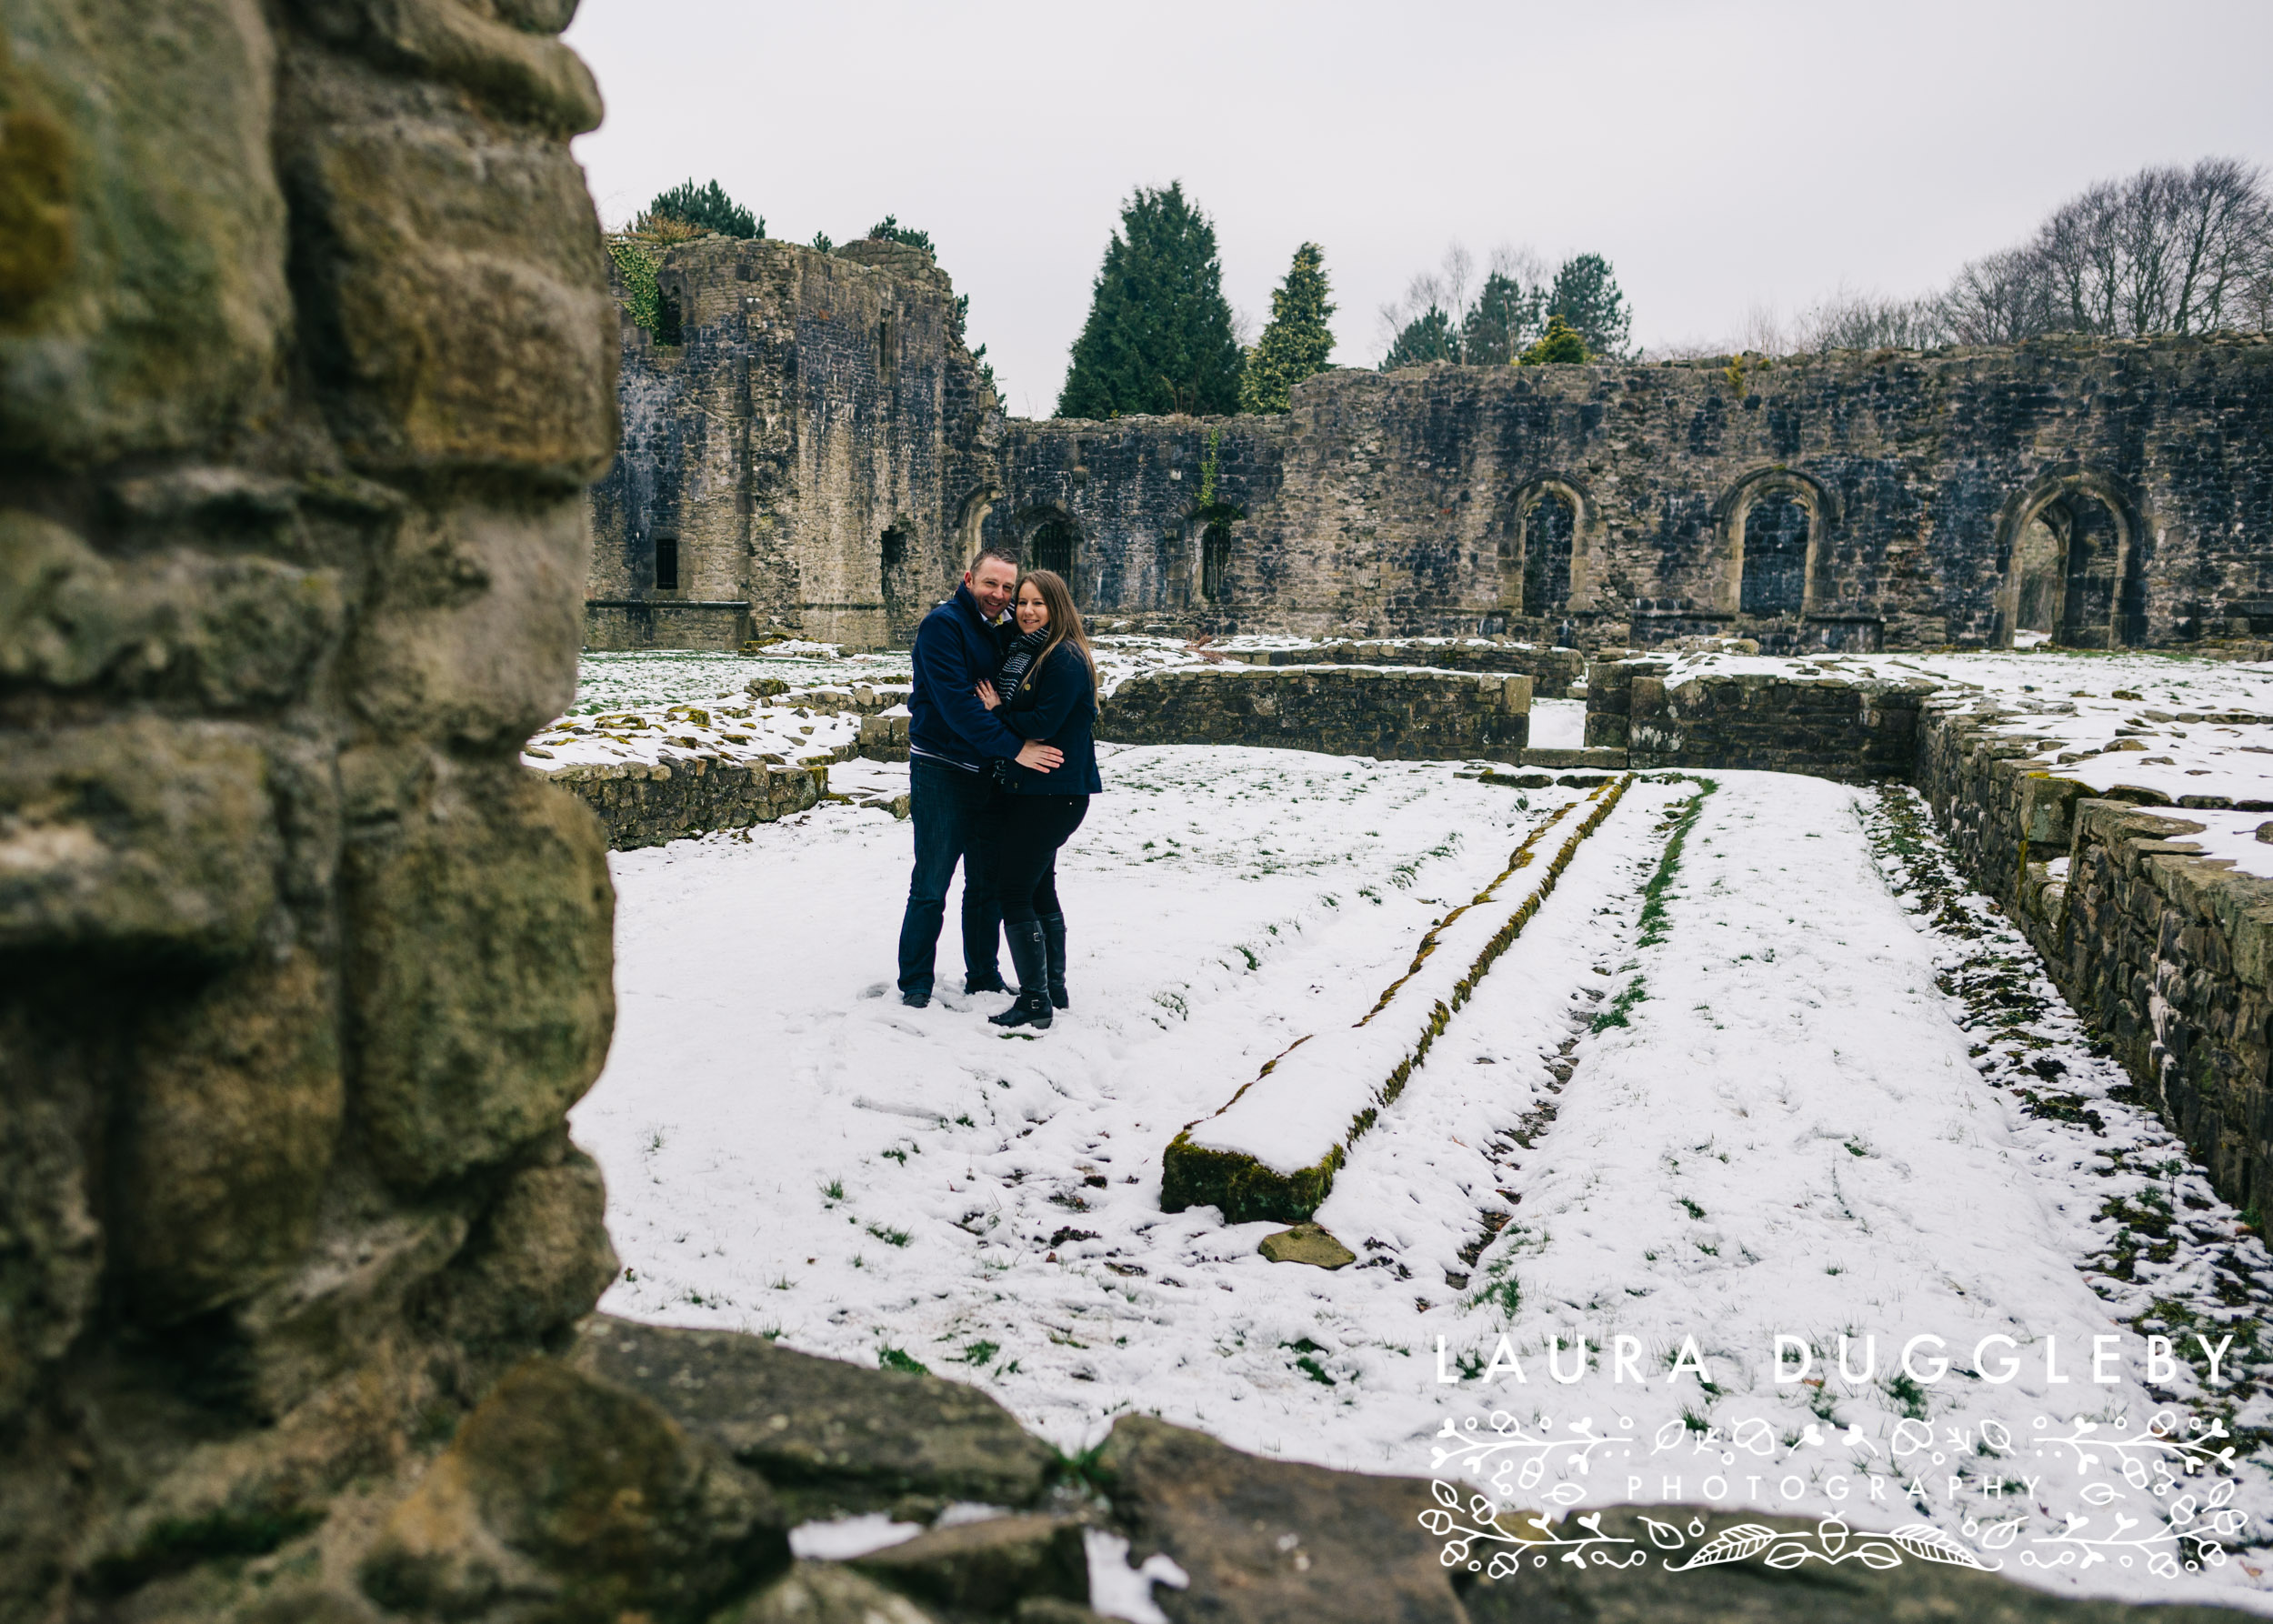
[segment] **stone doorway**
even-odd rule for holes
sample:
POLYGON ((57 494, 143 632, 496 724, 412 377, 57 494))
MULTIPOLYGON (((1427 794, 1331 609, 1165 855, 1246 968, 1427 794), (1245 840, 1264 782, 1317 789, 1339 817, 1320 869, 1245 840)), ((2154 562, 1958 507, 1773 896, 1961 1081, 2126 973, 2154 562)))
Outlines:
POLYGON ((2116 623, 2123 568, 2124 525, 2107 500, 2087 490, 2070 490, 2046 501, 2023 525, 2016 539, 2011 567, 2014 579, 2013 640, 2018 646, 2047 642, 2077 648, 2108 648, 2117 644, 2116 623))

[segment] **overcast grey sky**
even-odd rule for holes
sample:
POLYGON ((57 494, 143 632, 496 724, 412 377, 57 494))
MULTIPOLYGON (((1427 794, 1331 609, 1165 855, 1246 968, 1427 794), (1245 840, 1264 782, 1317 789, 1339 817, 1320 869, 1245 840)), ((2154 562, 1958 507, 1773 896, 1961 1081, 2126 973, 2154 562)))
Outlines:
POLYGON ((2227 154, 2273 164, 2273 4, 2266 0, 1963 0, 1438 5, 1267 4, 746 4, 739 0, 586 0, 568 35, 595 70, 609 107, 605 126, 576 144, 605 222, 617 225, 673 183, 716 178, 784 239, 857 236, 887 211, 931 233, 1016 416, 1049 414, 1119 205, 1133 185, 1180 179, 1216 222, 1228 297, 1259 322, 1297 244, 1321 242, 1337 301, 1336 363, 1370 366, 1382 350, 1376 309, 1458 238, 1481 255, 1497 243, 1609 256, 1633 307, 1637 343, 1731 336, 1758 303, 1793 312, 1841 286, 1905 294, 1936 287, 1968 257, 2012 243, 2073 190, 2141 165, 2227 154))

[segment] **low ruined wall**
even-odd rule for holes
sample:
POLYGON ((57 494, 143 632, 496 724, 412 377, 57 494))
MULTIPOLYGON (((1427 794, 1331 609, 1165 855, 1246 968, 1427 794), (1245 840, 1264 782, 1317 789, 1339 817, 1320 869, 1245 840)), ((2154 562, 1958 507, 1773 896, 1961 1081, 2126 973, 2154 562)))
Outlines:
POLYGON ((1473 675, 1437 670, 1387 669, 1364 666, 1277 667, 1215 667, 1164 670, 1127 680, 1106 701, 1097 727, 1098 737, 1127 744, 1197 744, 1274 747, 1399 760, 1517 759, 1527 742, 1531 679, 1520 675, 1473 675))
POLYGON ((771 821, 814 806, 822 791, 822 774, 792 766, 739 762, 717 756, 668 762, 565 766, 541 775, 578 797, 598 815, 612 849, 632 849, 771 821))
POLYGON ((585 606, 584 647, 596 651, 664 648, 734 652, 756 636, 748 603, 736 601, 588 599, 585 606))
POLYGON ((1937 686, 1924 681, 1869 682, 1754 674, 1698 677, 1668 685, 1664 666, 1647 662, 1597 663, 1589 680, 1586 743, 1592 747, 1626 747, 1631 768, 1748 768, 1807 773, 1847 783, 1911 775, 1920 706, 1937 686))
POLYGON ((2273 1207, 2273 1121, 2268 1118, 2268 1074, 2273 1050, 2273 881, 2235 872, 2185 842, 2202 828, 2178 808, 2147 809, 2057 777, 2027 739, 1988 730, 1999 718, 1928 708, 1921 722, 1917 780, 1970 880, 2005 908, 2032 941, 2066 1000, 2098 1029, 2164 1118, 2204 1163, 2219 1192, 2248 1211, 2273 1207), (2050 862, 2068 858, 2066 880, 2053 877, 2050 862))
POLYGON ((1420 666, 1437 670, 1526 675, 1532 678, 1534 697, 1559 699, 1567 697, 1571 687, 1585 678, 1587 657, 1577 650, 1516 642, 1427 643, 1392 639, 1357 641, 1345 639, 1322 642, 1304 647, 1224 651, 1223 657, 1252 666, 1277 667, 1323 665, 1420 666))

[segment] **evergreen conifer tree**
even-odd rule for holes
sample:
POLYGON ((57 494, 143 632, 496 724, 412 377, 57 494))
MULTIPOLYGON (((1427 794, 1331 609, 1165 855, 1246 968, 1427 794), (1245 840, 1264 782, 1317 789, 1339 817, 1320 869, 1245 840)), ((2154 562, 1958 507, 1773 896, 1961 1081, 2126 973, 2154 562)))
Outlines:
POLYGON ((1547 306, 1549 315, 1560 316, 1582 338, 1586 350, 1592 355, 1614 357, 1623 356, 1631 326, 1631 315, 1607 260, 1598 254, 1582 254, 1567 260, 1557 271, 1547 306))
POLYGON ((1262 413, 1287 412, 1291 386, 1325 367, 1335 342, 1327 322, 1335 311, 1318 244, 1307 243, 1298 247, 1284 282, 1273 292, 1271 318, 1255 346, 1247 353, 1239 382, 1239 406, 1244 411, 1262 413))
POLYGON ((1097 418, 1142 413, 1221 414, 1237 410, 1241 356, 1225 297, 1212 223, 1183 195, 1179 181, 1164 189, 1138 187, 1122 211, 1122 229, 1111 236, 1095 285, 1091 311, 1074 348, 1056 416, 1097 418))
POLYGON ((1433 303, 1406 325, 1394 340, 1379 366, 1383 372, 1437 361, 1457 363, 1462 360, 1461 331, 1457 322, 1433 303))
POLYGON ((674 219, 731 237, 748 239, 765 237, 765 222, 727 195, 715 178, 703 187, 690 180, 656 195, 649 206, 646 216, 674 219))
POLYGON ((1496 271, 1487 276, 1461 326, 1461 358, 1468 365, 1510 365, 1539 334, 1547 295, 1537 286, 1527 288, 1503 272, 1496 271))

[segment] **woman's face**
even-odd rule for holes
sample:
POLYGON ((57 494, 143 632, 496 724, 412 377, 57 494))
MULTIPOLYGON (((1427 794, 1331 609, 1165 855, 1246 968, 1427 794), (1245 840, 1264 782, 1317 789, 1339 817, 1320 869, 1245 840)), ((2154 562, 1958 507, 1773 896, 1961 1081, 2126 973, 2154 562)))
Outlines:
POLYGON ((1015 607, 1016 620, 1018 631, 1024 636, 1047 626, 1050 617, 1048 609, 1038 586, 1029 581, 1018 588, 1015 607))

